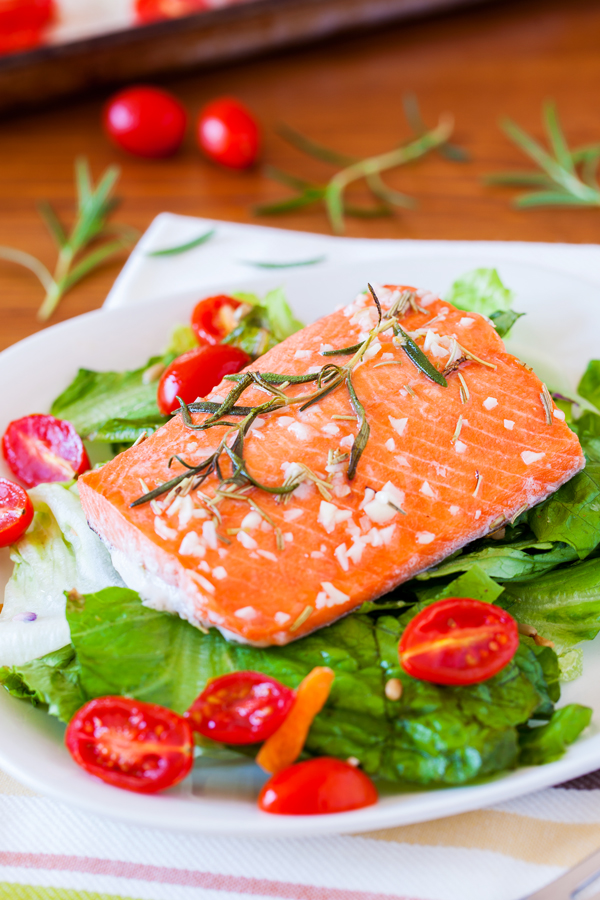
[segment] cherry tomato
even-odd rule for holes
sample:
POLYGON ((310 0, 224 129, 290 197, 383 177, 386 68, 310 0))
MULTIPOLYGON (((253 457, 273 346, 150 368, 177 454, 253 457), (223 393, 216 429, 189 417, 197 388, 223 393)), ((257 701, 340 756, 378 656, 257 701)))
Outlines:
POLYGON ((43 482, 66 481, 89 469, 90 463, 81 439, 70 422, 58 419, 51 415, 35 414, 14 421, 10 423, 3 437, 3 451, 7 462, 13 473, 28 487, 33 487, 43 482))
POLYGON ((292 707, 295 697, 294 691, 266 675, 253 671, 242 671, 231 673, 211 680, 186 714, 193 729, 206 737, 228 744, 245 744, 262 742, 272 735, 280 726, 292 707))
POLYGON ((8 479, 0 478, 0 547, 5 547, 15 542, 24 534, 32 520, 34 512, 32 502, 24 489, 8 479))
POLYGON ((287 815, 313 815, 346 812, 375 804, 378 799, 377 789, 369 777, 359 769, 338 759, 327 757, 321 757, 295 764, 281 771, 270 778, 263 787, 258 800, 259 808, 266 812, 287 815))
POLYGON ((225 375, 237 373, 251 361, 249 356, 242 350, 233 346, 223 345, 207 346, 192 349, 173 361, 167 368, 161 377, 158 388, 157 401, 161 413, 167 415, 179 408, 178 395, 186 403, 192 403, 196 398, 206 396, 222 379, 225 375))
POLYGON ((399 643, 400 661, 406 672, 413 677, 438 684, 453 685, 470 685, 489 679, 507 665, 517 651, 519 640, 517 623, 507 612, 492 604, 465 598, 449 598, 434 603, 422 610, 408 624, 399 643))
POLYGON ((260 135, 258 125, 249 110, 236 99, 229 97, 223 97, 210 102, 200 113, 197 128, 197 138, 200 149, 212 160, 224 166, 237 169, 243 169, 252 165, 258 157, 260 142, 260 135))
POLYGON ((137 20, 141 23, 147 23, 172 18, 177 18, 192 14, 211 7, 203 0, 136 0, 135 7, 135 12, 137 20))
POLYGON ((18 52, 37 46, 41 41, 44 28, 51 22, 55 13, 55 7, 54 0, 0 0, 0 53, 18 52))
POLYGON ((134 155, 151 158, 161 158, 173 155, 179 148, 184 138, 187 121, 187 115, 181 103, 171 94, 166 91, 149 86, 142 85, 127 88, 110 98, 104 109, 104 128, 111 141, 119 147, 134 155))
POLYGON ((141 793, 152 793, 173 786, 188 775, 193 765, 193 737, 189 724, 183 717, 164 707, 117 696, 107 696, 90 701, 77 712, 67 727, 65 738, 66 745, 74 760, 89 773, 114 786, 141 793))
POLYGON ((234 298, 227 295, 216 295, 202 300, 197 303, 192 313, 191 326, 194 333, 200 343, 214 345, 220 343, 237 324, 234 316, 235 312, 242 304, 234 298))

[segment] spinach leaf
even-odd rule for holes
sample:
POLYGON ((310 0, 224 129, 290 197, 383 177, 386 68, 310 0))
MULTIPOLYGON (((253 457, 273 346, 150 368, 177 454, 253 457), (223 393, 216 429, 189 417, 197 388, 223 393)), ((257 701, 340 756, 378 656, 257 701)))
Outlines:
POLYGON ((590 402, 598 409, 600 409, 600 360, 591 360, 588 365, 578 387, 578 391, 579 395, 590 402))
POLYGON ((459 277, 452 285, 445 299, 460 309, 471 311, 490 316, 494 313, 509 310, 512 305, 513 297, 513 292, 504 286, 496 268, 477 268, 459 277))
POLYGON ((562 756, 567 746, 572 743, 590 723, 592 715, 592 709, 576 704, 570 704, 554 712, 550 721, 544 726, 533 728, 528 728, 521 733, 519 739, 521 747, 519 761, 522 765, 540 765, 557 760, 562 756))
POLYGON ((470 550, 466 548, 465 552, 418 575, 417 580, 422 581, 445 577, 458 572, 466 572, 475 565, 490 577, 501 582, 510 581, 517 582, 530 581, 561 564, 573 561, 578 558, 578 553, 566 543, 560 543, 558 535, 552 535, 551 540, 558 543, 547 542, 548 538, 540 536, 540 541, 533 534, 529 539, 508 543, 492 540, 477 543, 478 549, 470 550))
POLYGON ((596 558, 569 565, 542 575, 534 581, 522 584, 506 583, 500 603, 520 622, 534 626, 541 635, 554 642, 559 650, 567 649, 582 640, 592 640, 600 630, 600 559, 596 558))
POLYGON ((545 501, 531 511, 528 518, 529 524, 539 541, 559 541, 571 546, 581 559, 586 557, 600 544, 600 462, 588 461, 584 470, 571 479, 545 501))

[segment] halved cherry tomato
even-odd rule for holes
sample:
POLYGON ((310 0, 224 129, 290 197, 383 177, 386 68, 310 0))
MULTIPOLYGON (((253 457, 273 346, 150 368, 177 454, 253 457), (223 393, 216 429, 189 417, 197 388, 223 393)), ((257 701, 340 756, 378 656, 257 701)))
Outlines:
POLYGON ((294 702, 294 691, 270 677, 255 671, 239 671, 212 679, 185 715, 189 720, 193 729, 206 737, 228 744, 247 744, 265 741, 278 729, 288 714, 294 702))
POLYGON ((177 98, 168 92, 151 86, 141 85, 127 88, 111 97, 105 107, 103 122, 106 133, 114 144, 132 154, 149 158, 161 158, 173 155, 179 148, 184 138, 187 121, 186 111, 177 98))
POLYGON ((138 22, 145 23, 167 19, 183 17, 205 9, 209 7, 205 0, 136 0, 135 7, 135 12, 138 22))
POLYGON ((191 327, 196 337, 200 343, 214 345, 220 343, 236 325, 235 312, 242 304, 234 298, 223 294, 205 298, 197 303, 193 311, 191 319, 191 327))
POLYGON ((34 512, 32 502, 24 489, 8 479, 0 478, 0 547, 5 547, 15 542, 24 534, 32 520, 34 512))
POLYGON ((183 717, 164 707, 117 696, 107 696, 90 701, 77 712, 67 727, 65 738, 66 745, 74 760, 89 773, 114 786, 141 793, 152 793, 172 786, 188 776, 193 764, 193 737, 189 724, 183 717))
POLYGON ((489 679, 507 665, 518 649, 519 639, 517 624, 510 614, 493 604, 466 598, 449 598, 434 603, 422 610, 408 624, 399 643, 400 662, 406 672, 413 677, 434 683, 449 685, 470 685, 489 679))
POLYGON ((34 414, 14 421, 10 423, 3 437, 3 452, 7 462, 13 473, 28 487, 33 487, 40 483, 70 480, 90 468, 90 462, 81 439, 70 422, 58 419, 51 415, 34 414))
POLYGON ((186 403, 191 403, 197 398, 207 395, 222 379, 225 375, 237 373, 252 360, 243 350, 233 346, 223 345, 208 346, 208 345, 188 351, 173 361, 167 368, 161 377, 158 388, 157 401, 161 413, 167 415, 179 408, 178 395, 186 403))
POLYGON ((258 125, 249 110, 235 98, 223 97, 210 102, 200 113, 197 128, 197 138, 200 149, 213 161, 230 168, 243 169, 252 165, 258 157, 260 142, 260 135, 258 125))
POLYGON ((346 812, 375 804, 378 799, 377 789, 369 777, 359 769, 338 759, 327 757, 320 757, 308 761, 295 764, 271 777, 262 788, 258 802, 259 808, 266 812, 287 815, 313 815, 346 812))
POLYGON ((55 7, 54 0, 0 0, 0 53, 18 52, 35 47, 41 42, 44 28, 51 22, 55 13, 55 7))

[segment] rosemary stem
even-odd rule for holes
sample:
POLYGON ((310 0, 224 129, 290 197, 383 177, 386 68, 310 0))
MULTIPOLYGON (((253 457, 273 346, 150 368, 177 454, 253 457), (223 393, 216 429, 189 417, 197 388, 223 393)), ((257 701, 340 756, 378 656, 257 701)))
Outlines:
POLYGON ((343 216, 343 192, 349 184, 361 178, 376 174, 386 170, 406 163, 418 158, 434 148, 446 142, 453 129, 453 118, 449 116, 443 116, 435 129, 431 130, 411 143, 395 150, 353 164, 337 173, 328 184, 325 194, 329 215, 333 230, 337 233, 342 233, 344 229, 343 216))

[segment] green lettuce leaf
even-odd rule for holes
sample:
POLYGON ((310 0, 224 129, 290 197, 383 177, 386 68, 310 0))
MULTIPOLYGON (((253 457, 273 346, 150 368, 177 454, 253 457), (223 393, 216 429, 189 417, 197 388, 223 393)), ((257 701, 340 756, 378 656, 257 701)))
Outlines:
POLYGON ((496 268, 477 268, 459 277, 452 285, 445 299, 460 309, 471 311, 489 316, 498 311, 506 311, 511 308, 513 299, 513 292, 504 286, 496 268))
POLYGON ((240 319, 238 326, 228 334, 223 343, 238 346, 255 359, 288 337, 304 327, 302 322, 295 318, 281 287, 268 292, 262 300, 256 294, 240 292, 231 295, 252 308, 240 319))
POLYGON ((133 441, 143 432, 152 433, 169 419, 160 414, 156 401, 157 380, 146 382, 143 375, 150 367, 164 363, 163 357, 152 357, 145 366, 135 370, 123 372, 98 372, 81 368, 74 380, 51 406, 51 413, 59 418, 69 420, 85 440, 113 443, 124 441, 133 441))
POLYGON ((570 704, 554 712, 549 723, 539 727, 525 729, 520 735, 520 751, 519 762, 523 765, 539 765, 558 760, 564 753, 567 746, 573 742, 590 723, 592 715, 592 709, 576 704, 570 704))
POLYGON ((70 645, 23 665, 0 668, 0 683, 15 697, 28 700, 35 706, 43 706, 47 708, 48 713, 67 723, 74 714, 89 698, 83 691, 79 678, 79 669, 74 648, 70 645))
POLYGON ((403 616, 403 621, 407 622, 412 618, 416 611, 437 600, 449 597, 469 598, 492 603, 496 601, 503 592, 503 588, 496 583, 482 567, 477 564, 472 564, 466 572, 445 585, 436 584, 424 589, 417 587, 416 594, 420 603, 403 616))
POLYGON ((496 310, 489 315, 499 336, 503 338, 507 336, 517 320, 526 314, 510 310, 496 310))

